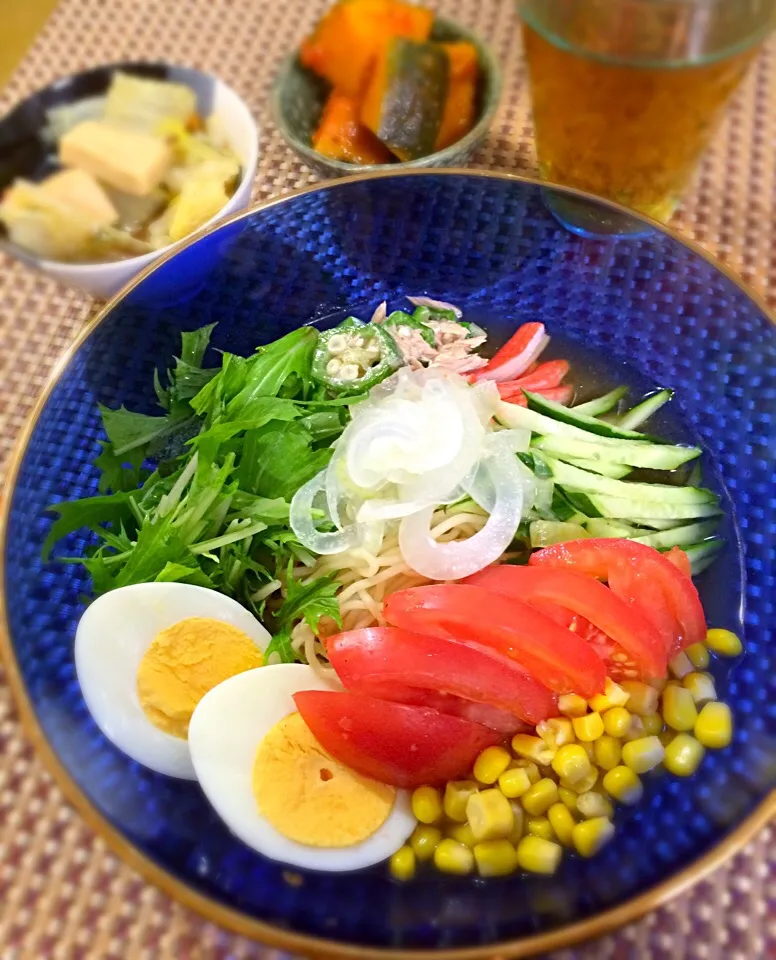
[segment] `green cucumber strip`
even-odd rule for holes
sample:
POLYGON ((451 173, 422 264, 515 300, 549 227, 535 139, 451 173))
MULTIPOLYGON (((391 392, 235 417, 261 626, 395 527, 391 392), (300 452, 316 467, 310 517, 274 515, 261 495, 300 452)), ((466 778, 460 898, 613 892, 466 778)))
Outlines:
POLYGON ((600 436, 617 439, 640 440, 652 440, 656 439, 644 434, 629 430, 585 414, 578 414, 572 409, 545 398, 539 394, 524 390, 529 409, 556 420, 600 436))
POLYGON ((673 398, 674 391, 670 389, 664 389, 640 402, 620 417, 618 421, 619 428, 623 430, 634 430, 643 423, 663 406, 673 398))
POLYGON ((687 520, 666 519, 661 520, 659 519, 632 518, 630 522, 640 527, 647 527, 653 530, 668 530, 685 524, 687 520))
POLYGON ((620 463, 585 459, 562 456, 561 459, 568 464, 595 474, 615 479, 623 478, 632 472, 632 468, 626 465, 620 463))
POLYGON ((590 497, 584 493, 565 489, 561 492, 557 485, 554 492, 561 496, 571 505, 572 509, 584 515, 584 516, 593 518, 603 516, 593 503, 590 497))
POLYGON ((671 529, 634 537, 635 541, 660 549, 669 549, 674 546, 684 546, 690 544, 695 544, 711 536, 715 531, 718 525, 718 520, 713 519, 685 525, 671 529))
POLYGON ((710 566, 715 560, 717 556, 724 546, 725 542, 723 538, 718 537, 685 547, 685 551, 691 563, 692 575, 697 576, 710 566))
MULTIPOLYGON (((541 436, 554 436, 603 445, 616 445, 623 441, 613 438, 605 437, 544 415, 525 407, 499 400, 496 410, 495 416, 498 422, 507 427, 527 429, 541 436)), ((653 441, 644 435, 640 435, 644 447, 653 441)), ((601 423, 594 420, 593 423, 601 423)))
POLYGON ((624 386, 619 386, 604 395, 576 405, 571 408, 575 413, 581 413, 593 417, 599 416, 612 410, 617 404, 628 392, 628 387, 624 386))
POLYGON ((533 548, 540 548, 559 543, 582 539, 588 536, 584 528, 580 525, 574 523, 543 520, 536 520, 530 523, 530 543, 533 548))
POLYGON ((600 538, 624 538, 631 539, 638 533, 637 529, 630 525, 617 521, 601 518, 590 518, 585 525, 585 527, 590 536, 600 538))
POLYGON ((546 457, 546 462, 552 470, 555 481, 565 487, 591 494, 601 494, 633 501, 654 500, 669 504, 686 504, 690 505, 711 503, 716 507, 717 499, 714 493, 702 488, 677 486, 666 484, 627 482, 597 475, 550 457, 546 457))
POLYGON ((702 453, 700 447, 687 447, 676 445, 654 444, 641 441, 617 441, 599 444, 592 435, 588 440, 579 440, 575 438, 555 436, 543 436, 531 442, 533 447, 564 460, 596 460, 626 464, 635 467, 663 470, 672 470, 697 457, 702 453))
POLYGON ((692 503, 686 504, 667 502, 660 500, 635 500, 603 495, 595 495, 591 494, 588 499, 599 516, 633 522, 635 515, 640 518, 638 522, 645 525, 654 521, 664 521, 693 520, 705 517, 716 516, 722 513, 716 501, 701 503, 692 503))

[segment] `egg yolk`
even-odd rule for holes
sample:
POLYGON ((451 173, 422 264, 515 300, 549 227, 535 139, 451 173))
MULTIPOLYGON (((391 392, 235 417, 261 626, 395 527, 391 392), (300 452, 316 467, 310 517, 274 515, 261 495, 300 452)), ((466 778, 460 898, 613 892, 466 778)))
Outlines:
POLYGON ((253 791, 260 812, 276 830, 291 840, 315 847, 348 847, 366 840, 385 822, 391 812, 395 799, 395 788, 362 776, 332 758, 318 743, 299 713, 292 713, 276 724, 260 742, 253 768, 253 791))
POLYGON ((164 732, 183 739, 187 738, 190 719, 198 703, 209 690, 230 677, 263 665, 262 656, 254 641, 242 631, 228 623, 206 618, 190 618, 181 621, 162 631, 155 637, 142 658, 137 675, 137 690, 140 703, 148 719, 164 732))

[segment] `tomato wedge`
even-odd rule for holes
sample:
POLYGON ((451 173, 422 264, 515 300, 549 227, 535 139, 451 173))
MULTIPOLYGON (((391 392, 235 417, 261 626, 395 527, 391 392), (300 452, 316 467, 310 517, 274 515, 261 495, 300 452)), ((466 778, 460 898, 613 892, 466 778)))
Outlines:
POLYGON ((706 630, 705 618, 698 593, 690 577, 654 548, 626 539, 602 539, 593 538, 559 544, 537 551, 530 557, 529 564, 572 569, 601 580, 608 580, 613 592, 626 594, 624 599, 640 607, 649 620, 656 624, 657 629, 671 617, 673 621, 673 634, 668 654, 669 659, 687 646, 705 640, 706 630), (647 597, 640 594, 640 590, 653 582, 659 589, 647 597), (630 576, 625 573, 630 568, 630 576))
POLYGON ((492 706, 533 724, 558 714, 556 702, 550 691, 528 676, 514 661, 479 647, 436 636, 418 634, 393 627, 376 627, 345 632, 326 639, 326 650, 331 664, 346 688, 391 699, 391 685, 425 689, 492 706))
POLYGON ((426 708, 393 703, 356 693, 333 691, 304 691, 294 694, 294 701, 302 717, 318 741, 333 757, 360 773, 382 782, 409 789, 422 785, 440 783, 465 776, 470 770, 477 755, 486 747, 498 743, 503 736, 483 726, 426 708))
POLYGON ((544 602, 558 605, 584 618, 614 641, 615 649, 619 646, 636 671, 635 675, 646 678, 665 676, 666 667, 666 648, 646 616, 639 610, 632 607, 606 586, 593 578, 569 570, 524 566, 501 565, 488 568, 468 578, 464 582, 531 604, 544 602))
POLYGON ((487 591, 480 587, 462 584, 442 584, 406 589, 389 595, 384 602, 384 616, 389 623, 407 630, 484 646, 514 660, 537 681, 557 693, 575 692, 588 698, 603 690, 606 675, 603 662, 583 640, 528 604, 487 591))
POLYGON ((521 325, 504 346, 500 348, 486 366, 472 374, 472 381, 477 382, 483 380, 507 381, 515 379, 522 375, 543 351, 549 341, 543 323, 531 322, 521 325))

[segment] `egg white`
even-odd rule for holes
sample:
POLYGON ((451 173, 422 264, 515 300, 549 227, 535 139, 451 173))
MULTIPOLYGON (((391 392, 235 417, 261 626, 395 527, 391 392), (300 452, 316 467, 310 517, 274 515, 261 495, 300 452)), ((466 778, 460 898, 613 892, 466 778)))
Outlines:
POLYGON ((184 779, 196 779, 187 741, 169 734, 155 726, 144 713, 137 692, 137 674, 143 656, 158 633, 180 621, 194 617, 213 619, 231 624, 249 636, 263 653, 271 637, 257 619, 236 601, 213 590, 189 584, 154 582, 127 586, 107 593, 97 599, 86 609, 77 627, 75 643, 75 665, 83 697, 93 718, 106 737, 129 757, 157 772, 184 779))
POLYGON ((189 746, 196 775, 207 798, 232 833, 256 851, 274 860, 298 867, 337 872, 362 868, 385 860, 403 844, 415 826, 408 790, 397 790, 395 802, 387 819, 370 837, 349 847, 333 848, 314 847, 287 838, 273 827, 260 812, 253 790, 252 775, 257 751, 262 740, 277 723, 296 710, 292 695, 298 691, 339 689, 321 678, 311 667, 301 664, 280 664, 254 669, 230 678, 207 693, 195 710, 189 729, 189 746))

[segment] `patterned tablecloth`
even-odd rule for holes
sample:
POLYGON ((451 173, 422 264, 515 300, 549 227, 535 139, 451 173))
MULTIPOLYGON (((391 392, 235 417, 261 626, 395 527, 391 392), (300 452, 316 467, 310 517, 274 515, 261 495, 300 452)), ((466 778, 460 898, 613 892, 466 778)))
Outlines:
MULTIPOLYGON (((0 960, 69 960, 73 958, 151 958, 155 960, 203 960, 241 958, 291 960, 286 956, 222 931, 168 899, 118 861, 69 808, 22 735, 9 694, 0 677, 0 960)), ((216 72, 245 98, 261 124, 261 155, 253 197, 258 201, 305 185, 316 179, 288 150, 273 125, 266 94, 283 55, 308 32, 328 0, 63 0, 0 98, 2 111, 55 78, 102 62, 129 59, 165 59, 216 72)), ((764 51, 740 91, 675 223, 776 304, 776 151, 776 45, 764 51)), ((605 939, 555 954, 553 960, 762 960, 776 957, 776 833, 767 827, 739 856, 691 891, 657 912, 605 939)), ((87 297, 61 287, 0 256, 0 466, 5 462, 20 428, 55 361, 94 309, 87 297)), ((505 93, 489 138, 474 159, 474 166, 530 174, 535 172, 528 92, 514 7, 510 0, 441 0, 440 10, 478 32, 493 48, 503 67, 505 93)))

